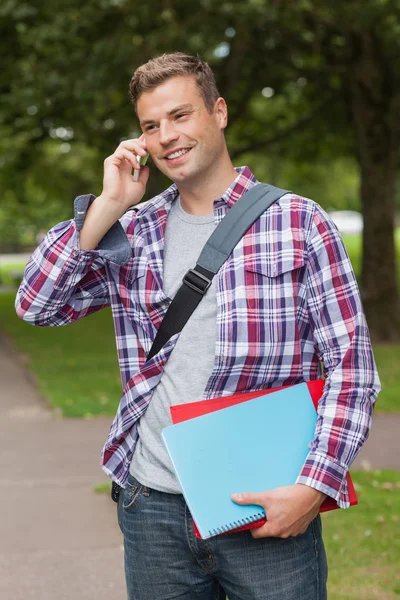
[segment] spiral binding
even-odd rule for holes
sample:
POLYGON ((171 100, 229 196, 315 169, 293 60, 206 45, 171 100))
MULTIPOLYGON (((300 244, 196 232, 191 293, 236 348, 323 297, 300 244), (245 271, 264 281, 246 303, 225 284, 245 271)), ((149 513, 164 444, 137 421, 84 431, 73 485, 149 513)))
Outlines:
POLYGON ((246 517, 221 526, 217 528, 209 530, 209 536, 212 536, 227 532, 228 531, 252 523, 265 517, 265 513, 261 512, 255 514, 250 517, 246 517))

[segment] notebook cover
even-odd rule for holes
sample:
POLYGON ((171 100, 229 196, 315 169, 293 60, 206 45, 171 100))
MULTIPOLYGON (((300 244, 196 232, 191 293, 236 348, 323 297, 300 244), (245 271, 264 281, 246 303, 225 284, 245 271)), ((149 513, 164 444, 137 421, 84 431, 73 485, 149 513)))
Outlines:
POLYGON ((275 392, 273 396, 264 392, 261 396, 164 428, 162 432, 162 437, 190 511, 203 539, 207 538, 265 517, 264 508, 254 505, 238 505, 229 498, 232 493, 245 490, 262 491, 285 485, 294 484, 309 451, 309 444, 314 437, 317 416, 306 383, 301 383, 275 392))
MULTIPOLYGON (((240 393, 234 395, 184 404, 174 405, 170 407, 171 417, 174 424, 230 406, 264 395, 284 389, 291 386, 280 386, 282 387, 271 388, 267 390, 258 390, 254 392, 240 393)), ((306 383, 316 410, 318 409, 318 402, 323 393, 324 383, 323 379, 310 381, 306 383)), ((348 486, 350 501, 350 506, 358 505, 358 500, 354 486, 349 472, 346 476, 348 486)), ((320 507, 320 512, 324 512, 340 508, 332 497, 327 497, 320 507)), ((259 520, 249 524, 241 526, 225 533, 231 533, 262 526, 265 522, 265 517, 259 520)), ((194 521, 194 529, 197 537, 201 537, 194 521)))

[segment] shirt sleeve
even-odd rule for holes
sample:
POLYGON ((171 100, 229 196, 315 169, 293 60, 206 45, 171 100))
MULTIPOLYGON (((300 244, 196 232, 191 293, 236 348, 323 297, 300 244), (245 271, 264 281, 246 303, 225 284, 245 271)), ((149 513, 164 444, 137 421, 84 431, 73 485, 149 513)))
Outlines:
POLYGON ((318 415, 314 439, 310 445, 309 452, 297 482, 310 486, 334 498, 340 507, 347 508, 350 504, 346 475, 349 468, 369 434, 374 404, 381 388, 374 358, 368 329, 357 283, 351 263, 337 227, 323 209, 316 204, 313 217, 312 228, 308 244, 308 312, 318 357, 323 362, 326 379, 323 394, 319 402, 318 415))
POLYGON ((74 219, 59 223, 49 231, 27 263, 22 281, 17 292, 15 306, 18 316, 32 325, 47 326, 65 325, 103 308, 110 303, 105 264, 108 261, 121 265, 128 261, 131 253, 131 247, 124 229, 119 221, 114 224, 100 242, 96 250, 80 250, 79 237, 88 208, 95 199, 93 194, 77 196, 74 202, 74 219))

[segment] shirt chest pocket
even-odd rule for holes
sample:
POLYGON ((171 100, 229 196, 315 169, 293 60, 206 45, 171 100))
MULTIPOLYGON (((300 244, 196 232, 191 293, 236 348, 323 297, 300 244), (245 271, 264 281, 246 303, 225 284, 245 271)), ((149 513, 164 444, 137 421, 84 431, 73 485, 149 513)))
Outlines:
POLYGON ((252 256, 246 256, 244 263, 244 296, 246 304, 247 326, 251 336, 263 342, 268 345, 283 342, 294 341, 299 336, 296 323, 297 315, 304 301, 302 292, 305 288, 306 253, 303 249, 295 250, 291 249, 287 251, 283 250, 268 254, 268 258, 263 260, 260 255, 252 256))

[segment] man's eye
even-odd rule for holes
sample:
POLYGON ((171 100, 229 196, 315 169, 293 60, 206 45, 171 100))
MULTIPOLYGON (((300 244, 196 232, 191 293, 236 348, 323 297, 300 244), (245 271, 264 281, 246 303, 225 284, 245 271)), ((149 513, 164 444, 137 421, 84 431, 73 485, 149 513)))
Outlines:
POLYGON ((156 125, 149 125, 146 127, 146 131, 149 131, 156 128, 156 125))
POLYGON ((176 117, 177 119, 183 117, 187 115, 187 113, 180 113, 176 115, 176 117))

